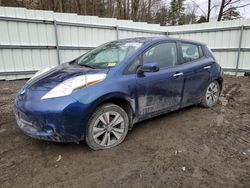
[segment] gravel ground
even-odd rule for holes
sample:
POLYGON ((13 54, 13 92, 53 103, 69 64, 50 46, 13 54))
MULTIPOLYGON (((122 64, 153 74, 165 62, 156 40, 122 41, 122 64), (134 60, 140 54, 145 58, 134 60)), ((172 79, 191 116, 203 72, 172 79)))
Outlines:
POLYGON ((220 103, 211 109, 202 108, 198 106, 193 106, 136 124, 123 143, 117 147, 103 151, 91 151, 83 141, 79 144, 71 143, 66 144, 41 141, 26 137, 16 126, 13 111, 13 103, 16 92, 26 81, 0 81, 0 89, 0 187, 83 187, 210 187, 250 187, 250 77, 234 77, 226 76, 225 81, 224 93, 220 99, 220 103))

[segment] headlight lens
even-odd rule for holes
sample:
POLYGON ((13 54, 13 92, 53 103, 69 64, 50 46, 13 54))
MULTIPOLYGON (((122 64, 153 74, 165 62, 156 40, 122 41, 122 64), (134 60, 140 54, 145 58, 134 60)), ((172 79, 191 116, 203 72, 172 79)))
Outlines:
POLYGON ((30 79, 31 80, 39 76, 40 75, 41 75, 49 71, 55 67, 56 66, 50 66, 52 67, 48 67, 40 70, 33 75, 30 79))
POLYGON ((74 91, 81 89, 81 88, 89 86, 99 82, 105 79, 106 78, 106 74, 90 74, 88 75, 83 75, 74 77, 64 81, 51 90, 42 97, 41 99, 47 99, 52 98, 65 96, 69 95, 74 91))

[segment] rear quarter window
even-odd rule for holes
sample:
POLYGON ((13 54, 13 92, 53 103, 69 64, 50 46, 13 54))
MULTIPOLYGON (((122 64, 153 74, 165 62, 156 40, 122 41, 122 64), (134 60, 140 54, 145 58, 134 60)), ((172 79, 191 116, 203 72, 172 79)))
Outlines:
POLYGON ((215 57, 211 49, 207 46, 205 46, 208 56, 212 57, 215 61, 215 57))

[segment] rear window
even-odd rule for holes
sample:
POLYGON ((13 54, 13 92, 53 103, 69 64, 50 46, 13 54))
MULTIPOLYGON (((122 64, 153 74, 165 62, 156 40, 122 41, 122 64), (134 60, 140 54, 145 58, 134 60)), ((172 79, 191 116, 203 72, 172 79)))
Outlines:
POLYGON ((194 44, 190 43, 181 43, 182 54, 184 62, 185 63, 187 63, 198 59, 202 57, 203 55, 203 51, 201 46, 199 45, 194 44))

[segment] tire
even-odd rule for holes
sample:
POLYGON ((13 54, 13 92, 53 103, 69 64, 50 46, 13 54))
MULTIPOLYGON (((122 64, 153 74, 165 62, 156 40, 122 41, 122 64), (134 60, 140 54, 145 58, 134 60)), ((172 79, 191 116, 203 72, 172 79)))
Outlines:
POLYGON ((213 80, 208 86, 204 95, 200 104, 201 104, 201 106, 208 108, 212 107, 217 104, 220 94, 220 84, 217 82, 219 81, 213 80))
POLYGON ((111 103, 108 103, 103 105, 96 109, 97 110, 93 113, 88 122, 86 133, 85 140, 88 146, 94 150, 105 149, 111 148, 116 146, 120 144, 125 138, 127 134, 129 126, 129 119, 127 113, 120 107, 116 105, 111 103))

